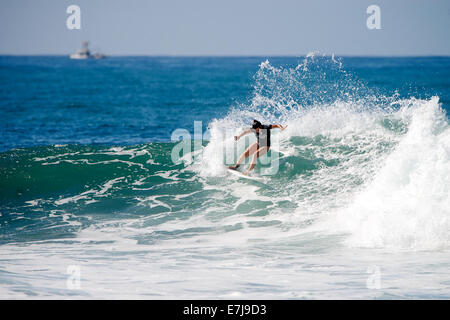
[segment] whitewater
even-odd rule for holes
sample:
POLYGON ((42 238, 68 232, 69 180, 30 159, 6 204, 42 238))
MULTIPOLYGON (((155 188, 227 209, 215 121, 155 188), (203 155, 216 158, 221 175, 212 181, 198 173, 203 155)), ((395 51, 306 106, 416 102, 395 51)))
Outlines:
POLYGON ((116 146, 65 144, 14 149, 1 153, 0 298, 51 298, 220 299, 364 299, 450 298, 450 121, 437 95, 426 99, 381 94, 346 71, 340 58, 310 54, 294 67, 273 66, 269 60, 262 61, 255 75, 252 96, 249 102, 233 104, 225 116, 211 120, 199 141, 188 142, 189 152, 179 154, 179 161, 173 161, 173 153, 183 141, 161 142, 116 146), (266 123, 289 125, 285 131, 272 130, 273 146, 269 154, 262 157, 254 172, 263 181, 251 181, 228 174, 226 169, 254 139, 252 135, 235 142, 233 137, 249 126, 253 118, 266 123), (67 282, 74 280, 67 267, 78 270, 79 286, 71 289, 67 282))

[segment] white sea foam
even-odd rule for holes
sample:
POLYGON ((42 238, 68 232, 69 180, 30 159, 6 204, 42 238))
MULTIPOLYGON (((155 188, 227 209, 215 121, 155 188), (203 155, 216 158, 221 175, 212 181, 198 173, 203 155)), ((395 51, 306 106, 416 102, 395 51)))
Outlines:
POLYGON ((406 249, 450 249, 450 129, 444 114, 439 105, 437 97, 428 101, 414 100, 405 102, 405 108, 399 112, 410 113, 411 118, 407 133, 403 136, 395 150, 391 153, 373 179, 363 190, 356 195, 350 205, 333 214, 331 225, 335 228, 349 232, 350 236, 345 243, 352 246, 401 248, 406 249))
POLYGON ((74 196, 59 199, 54 202, 57 206, 62 205, 72 202, 76 202, 80 200, 87 199, 91 199, 85 202, 86 203, 91 203, 93 202, 91 198, 94 197, 103 197, 107 196, 107 191, 111 189, 113 185, 119 182, 124 179, 124 177, 120 177, 108 181, 103 184, 100 189, 100 190, 91 189, 74 196))

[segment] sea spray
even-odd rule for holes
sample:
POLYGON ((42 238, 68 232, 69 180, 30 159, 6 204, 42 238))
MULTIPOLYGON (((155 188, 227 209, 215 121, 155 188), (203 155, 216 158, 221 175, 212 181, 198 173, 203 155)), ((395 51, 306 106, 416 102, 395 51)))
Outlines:
POLYGON ((407 114, 408 132, 402 137, 394 151, 388 156, 383 165, 363 190, 357 194, 351 204, 333 213, 332 222, 336 231, 340 227, 351 234, 346 243, 352 246, 415 249, 448 249, 450 244, 450 128, 444 113, 439 104, 438 97, 426 101, 413 99, 401 102, 404 106, 398 113, 407 114))

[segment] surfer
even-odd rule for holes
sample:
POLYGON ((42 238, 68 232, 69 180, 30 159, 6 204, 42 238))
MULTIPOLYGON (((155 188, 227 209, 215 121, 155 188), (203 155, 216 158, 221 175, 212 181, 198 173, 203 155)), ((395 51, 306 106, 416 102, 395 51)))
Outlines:
POLYGON ((245 174, 249 174, 251 170, 255 167, 257 158, 265 154, 269 151, 270 147, 270 130, 275 128, 279 128, 283 130, 287 128, 287 125, 283 127, 283 126, 279 124, 271 125, 264 125, 256 119, 253 122, 252 127, 246 130, 239 135, 234 137, 235 141, 239 139, 243 136, 248 134, 252 132, 256 134, 257 141, 252 144, 242 153, 237 162, 236 165, 227 167, 235 171, 248 156, 253 155, 250 166, 248 170, 245 174))

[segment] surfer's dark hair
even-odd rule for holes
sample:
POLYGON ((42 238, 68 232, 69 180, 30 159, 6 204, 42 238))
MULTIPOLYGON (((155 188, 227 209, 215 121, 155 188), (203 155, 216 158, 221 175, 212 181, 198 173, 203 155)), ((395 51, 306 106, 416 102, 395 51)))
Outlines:
POLYGON ((254 119, 253 121, 252 128, 253 129, 261 128, 262 126, 261 122, 257 121, 259 120, 254 119))

